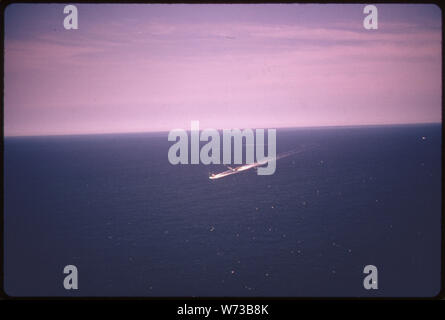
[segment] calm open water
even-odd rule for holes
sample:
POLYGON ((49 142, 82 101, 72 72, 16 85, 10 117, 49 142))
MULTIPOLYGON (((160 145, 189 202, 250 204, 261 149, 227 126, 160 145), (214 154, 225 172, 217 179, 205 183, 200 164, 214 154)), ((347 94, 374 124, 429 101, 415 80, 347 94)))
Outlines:
POLYGON ((277 152, 313 146, 300 153, 277 161, 277 172, 271 176, 259 176, 252 170, 213 181, 208 179, 209 172, 225 171, 224 165, 170 165, 166 154, 172 143, 167 141, 167 133, 6 138, 4 146, 4 219, 5 287, 8 294, 14 296, 343 296, 433 296, 439 292, 441 248, 441 127, 434 125, 295 129, 277 130, 277 152), (79 290, 66 291, 63 286, 63 267, 69 264, 75 264, 79 271, 79 290), (379 289, 367 291, 363 287, 363 267, 369 263, 378 267, 379 289))

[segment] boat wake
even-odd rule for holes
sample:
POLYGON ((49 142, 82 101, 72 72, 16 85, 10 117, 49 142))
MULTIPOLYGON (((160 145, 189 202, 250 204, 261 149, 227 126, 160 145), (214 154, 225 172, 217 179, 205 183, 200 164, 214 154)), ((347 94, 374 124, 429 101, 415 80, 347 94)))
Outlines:
POLYGON ((209 179, 214 180, 218 179, 239 173, 245 171, 265 165, 270 161, 281 159, 295 154, 300 153, 306 150, 306 148, 302 149, 296 149, 285 152, 278 155, 274 157, 267 157, 264 159, 260 161, 253 163, 249 164, 245 164, 237 167, 233 167, 227 166, 228 170, 218 173, 212 173, 209 175, 209 179))

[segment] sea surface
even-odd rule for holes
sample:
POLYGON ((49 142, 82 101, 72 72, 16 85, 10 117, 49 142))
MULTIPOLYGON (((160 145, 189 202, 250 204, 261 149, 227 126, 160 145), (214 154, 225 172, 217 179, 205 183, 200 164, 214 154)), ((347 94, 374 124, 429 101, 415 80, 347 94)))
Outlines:
POLYGON ((172 142, 167 141, 167 133, 154 133, 29 137, 6 137, 4 143, 4 279, 6 293, 12 296, 250 296, 302 297, 339 296, 346 297, 435 296, 440 290, 441 239, 441 124, 429 125, 282 129, 277 131, 277 153, 298 149, 303 152, 278 160, 275 175, 261 176, 251 170, 216 180, 209 180, 209 173, 227 170, 224 165, 170 165, 167 155, 172 142), (75 265, 78 269, 78 290, 65 290, 63 285, 65 265, 75 265), (378 270, 378 290, 365 290, 363 285, 365 265, 375 265, 378 270))

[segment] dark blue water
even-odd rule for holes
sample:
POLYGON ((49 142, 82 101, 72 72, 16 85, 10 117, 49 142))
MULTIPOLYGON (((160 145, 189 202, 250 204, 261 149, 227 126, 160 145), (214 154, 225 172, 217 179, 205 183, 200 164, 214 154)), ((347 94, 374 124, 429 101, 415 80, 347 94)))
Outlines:
POLYGON ((5 282, 6 293, 13 296, 289 296, 434 296, 440 288, 441 190, 441 125, 410 126, 278 130, 277 143, 278 153, 308 145, 315 146, 293 156, 278 160, 276 173, 271 176, 259 176, 253 170, 212 181, 208 179, 209 171, 223 171, 225 166, 185 165, 172 166, 166 157, 170 145, 165 134, 141 134, 5 138, 4 218, 5 282), (77 265, 79 272, 79 291, 63 289, 63 267, 69 264, 77 265), (363 287, 363 267, 369 263, 378 267, 379 289, 367 291, 363 287))

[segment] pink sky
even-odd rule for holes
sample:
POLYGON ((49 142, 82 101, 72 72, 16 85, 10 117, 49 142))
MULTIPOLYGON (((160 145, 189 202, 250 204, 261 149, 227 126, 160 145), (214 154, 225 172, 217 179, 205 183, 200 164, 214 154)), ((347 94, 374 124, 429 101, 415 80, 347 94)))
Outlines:
POLYGON ((306 126, 441 122, 441 25, 439 8, 431 5, 379 5, 379 30, 368 31, 363 28, 363 5, 99 5, 79 5, 79 30, 63 30, 63 4, 23 4, 9 6, 6 11, 5 34, 5 81, 4 130, 6 136, 27 135, 155 131, 166 131, 176 128, 190 128, 190 120, 199 120, 202 128, 264 127, 270 128, 306 126))

